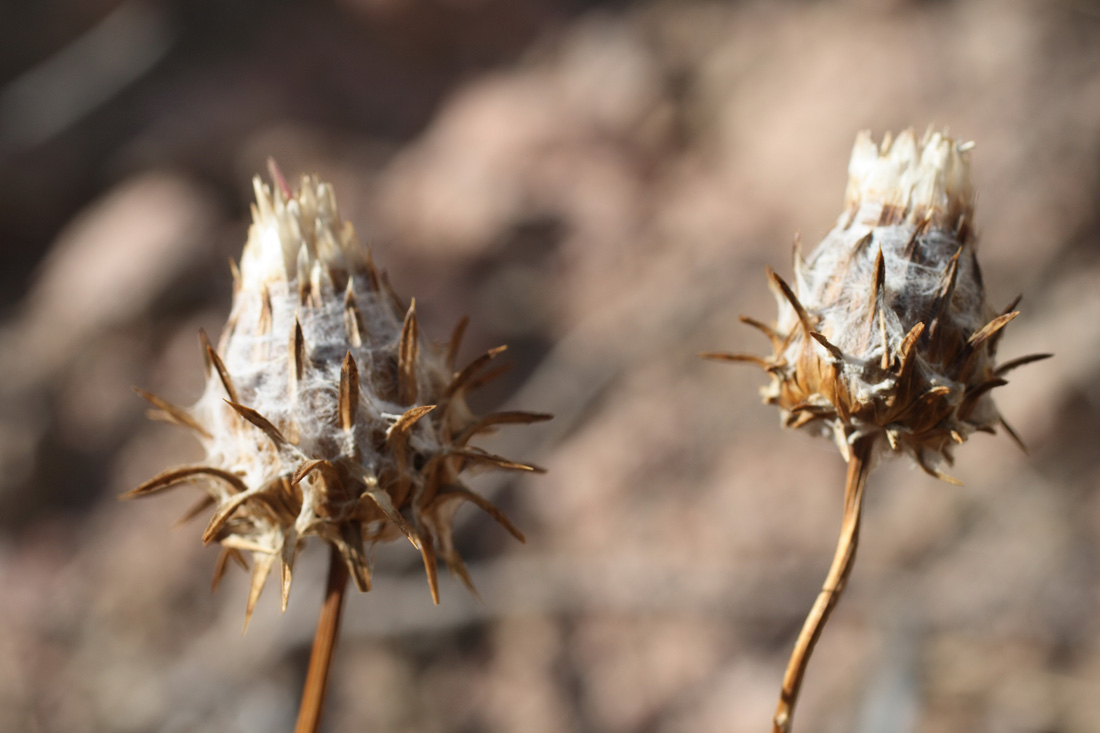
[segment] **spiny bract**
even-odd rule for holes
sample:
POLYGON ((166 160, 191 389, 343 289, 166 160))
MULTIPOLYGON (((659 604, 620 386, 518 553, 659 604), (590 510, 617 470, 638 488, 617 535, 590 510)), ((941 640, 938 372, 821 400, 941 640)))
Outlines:
POLYGON ((458 505, 468 501, 482 508, 522 542, 523 536, 492 503, 467 489, 458 477, 465 467, 475 465, 523 471, 540 470, 470 447, 469 439, 502 423, 532 423, 550 416, 523 412, 500 412, 477 419, 467 407, 464 395, 496 374, 486 367, 505 347, 493 349, 456 373, 455 358, 466 322, 460 322, 445 350, 421 341, 414 302, 405 308, 349 225, 340 221, 332 186, 307 176, 294 194, 272 164, 275 192, 255 178, 256 205, 239 269, 234 268, 235 292, 231 313, 217 349, 199 333, 208 383, 203 396, 188 410, 139 390, 157 409, 155 415, 192 429, 208 453, 203 464, 171 469, 129 492, 126 497, 149 495, 185 482, 199 485, 207 495, 187 516, 214 508, 202 541, 222 543, 213 584, 221 578, 230 557, 245 565, 242 550, 253 553, 253 571, 245 624, 274 563, 281 560, 283 606, 285 610, 295 556, 308 536, 317 536, 337 548, 359 590, 369 590, 370 572, 364 545, 406 536, 422 553, 433 600, 438 603, 436 553, 473 590, 464 566, 452 543, 452 518, 458 505))
POLYGON ((768 279, 780 309, 774 327, 747 317, 741 319, 768 335, 775 353, 767 358, 736 354, 707 354, 712 358, 756 363, 773 377, 762 391, 766 402, 780 406, 785 426, 811 428, 833 437, 847 460, 850 446, 861 437, 883 435, 890 450, 909 453, 922 468, 945 481, 956 481, 937 469, 941 462, 951 463, 951 445, 963 442, 972 431, 992 432, 998 423, 1016 437, 999 415, 988 393, 1005 384, 1004 375, 1017 366, 1049 356, 1038 353, 994 367, 996 345, 1003 327, 1018 315, 1015 301, 999 314, 987 305, 976 255, 969 150, 973 147, 929 130, 919 142, 912 128, 876 147, 867 131, 858 135, 850 160, 844 213, 806 261, 796 239, 794 289, 769 268, 768 279))

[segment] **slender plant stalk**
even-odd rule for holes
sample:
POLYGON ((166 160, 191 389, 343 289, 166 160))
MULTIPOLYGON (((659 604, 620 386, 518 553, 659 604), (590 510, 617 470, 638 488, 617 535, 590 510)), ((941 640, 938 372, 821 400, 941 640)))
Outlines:
POLYGON ((334 546, 331 551, 328 578, 325 598, 319 617, 302 695, 295 733, 315 733, 319 730, 331 662, 338 638, 344 597, 348 582, 348 571, 339 551, 334 546))
POLYGON ((834 558, 822 588, 804 623, 787 666, 779 702, 773 720, 773 733, 788 733, 791 729, 794 711, 804 674, 811 655, 829 616, 839 600, 853 566, 858 543, 863 493, 869 471, 871 453, 874 443, 874 436, 858 440, 851 448, 845 490, 844 511, 840 536, 834 558))

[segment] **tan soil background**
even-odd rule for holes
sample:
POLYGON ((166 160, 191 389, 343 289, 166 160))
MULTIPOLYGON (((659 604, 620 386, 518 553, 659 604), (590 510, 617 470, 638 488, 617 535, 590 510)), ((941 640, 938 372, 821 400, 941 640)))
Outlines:
POLYGON ((977 436, 956 452, 961 488, 939 483, 897 460, 873 472, 854 579, 810 666, 795 729, 808 733, 1096 732, 1100 727, 1100 4, 1093 2, 597 3, 556 0, 350 0, 320 3, 63 1, 5 6, 0 33, 0 730, 33 732, 282 731, 291 729, 324 577, 324 552, 306 552, 285 615, 271 586, 242 638, 247 575, 234 570, 214 596, 207 588, 217 550, 200 546, 202 521, 172 528, 194 495, 120 504, 114 497, 166 467, 196 458, 197 446, 182 430, 146 420, 134 384, 189 405, 202 385, 196 330, 220 331, 230 300, 228 257, 238 255, 247 226, 251 175, 273 154, 287 173, 320 172, 403 296, 416 295, 425 333, 442 340, 463 313, 472 319, 463 358, 504 342, 516 368, 480 394, 480 409, 508 406, 557 413, 555 422, 504 431, 483 446, 548 467, 546 477, 478 476, 473 485, 503 505, 529 538, 522 546, 474 509, 460 514, 459 541, 484 602, 445 578, 442 606, 432 606, 417 554, 405 544, 376 548, 374 590, 349 597, 325 730, 424 733, 735 733, 767 730, 787 654, 830 561, 840 517, 843 463, 829 442, 780 429, 776 412, 758 401, 759 371, 698 360, 700 350, 766 351, 767 343, 735 318, 775 316, 762 268, 789 274, 790 240, 798 229, 811 246, 839 213, 853 135, 936 124, 972 141, 984 280, 995 307, 1024 292, 1023 313, 1005 332, 1000 357, 1053 350, 1057 358, 1021 370, 995 397, 1032 452, 1025 457, 1006 436, 977 436))

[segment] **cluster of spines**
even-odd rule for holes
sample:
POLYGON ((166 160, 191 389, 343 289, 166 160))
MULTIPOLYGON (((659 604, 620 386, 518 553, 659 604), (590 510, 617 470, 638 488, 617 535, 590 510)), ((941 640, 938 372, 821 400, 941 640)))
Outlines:
MULTIPOLYGON (((948 262, 928 309, 928 319, 914 323, 895 349, 891 349, 886 326, 886 269, 881 248, 876 252, 871 279, 867 285, 864 343, 876 338, 880 341, 881 357, 877 364, 861 364, 818 331, 822 317, 809 312, 789 285, 770 268, 766 268, 769 286, 779 301, 792 307, 798 325, 785 334, 758 320, 741 315, 740 320, 765 334, 775 351, 771 357, 721 352, 703 353, 704 358, 753 364, 765 370, 774 380, 765 391, 767 403, 781 406, 786 427, 799 428, 816 421, 838 422, 844 432, 837 442, 843 452, 855 425, 881 428, 892 451, 907 449, 924 471, 948 483, 960 483, 928 462, 925 450, 931 449, 951 465, 949 442, 962 443, 965 439, 960 423, 973 430, 994 433, 993 426, 967 421, 982 395, 1007 383, 1003 376, 1013 369, 1052 356, 1035 354, 1013 359, 981 375, 974 374, 983 354, 994 354, 1003 328, 1017 316, 1018 296, 1004 311, 971 334, 959 334, 945 324, 957 281, 959 260, 968 240, 965 217, 960 217, 955 240, 963 242, 948 262), (844 374, 852 368, 884 385, 883 399, 857 400, 844 374), (917 361, 935 365, 935 369, 963 387, 961 400, 950 386, 931 384, 917 361), (792 366, 785 354, 800 335, 803 341, 796 361, 792 366), (828 352, 829 360, 821 360, 814 351, 814 342, 828 352)), ((928 217, 912 231, 903 251, 909 263, 917 259, 917 240, 928 229, 928 217)), ((848 261, 874 240, 871 231, 854 246, 848 261)), ((1001 417, 1000 425, 1023 450, 1018 433, 1001 417)), ((796 272, 806 267, 796 238, 794 256, 796 272)))
MULTIPOLYGON (((225 402, 247 425, 263 434, 285 470, 250 488, 238 473, 211 465, 186 466, 162 473, 125 494, 124 498, 147 496, 196 479, 207 495, 184 515, 183 522, 216 507, 201 539, 222 544, 212 584, 216 588, 231 559, 247 567, 242 551, 251 551, 255 557, 245 625, 277 557, 282 560, 282 606, 286 607, 294 560, 301 542, 296 524, 304 502, 315 494, 315 519, 302 528, 304 534, 316 534, 338 548, 358 589, 370 589, 370 574, 364 544, 403 534, 422 554, 433 601, 439 603, 436 555, 476 594, 465 567, 452 544, 450 516, 443 516, 445 503, 465 500, 481 508, 521 542, 525 537, 494 504, 464 487, 457 477, 469 464, 509 470, 542 472, 537 466, 514 462, 469 445, 470 439, 499 425, 531 423, 549 419, 547 414, 515 411, 499 412, 478 418, 470 416, 462 397, 499 374, 503 370, 486 368, 506 347, 489 350, 458 372, 454 366, 467 321, 463 318, 455 328, 442 360, 450 381, 429 386, 434 394, 422 395, 417 368, 421 346, 414 300, 406 310, 366 250, 361 261, 350 266, 364 276, 370 288, 404 316, 391 374, 371 381, 371 388, 389 387, 393 394, 378 395, 382 400, 412 406, 371 439, 371 448, 387 456, 377 476, 363 466, 358 442, 353 436, 363 395, 356 359, 348 349, 341 368, 335 427, 346 436, 336 456, 310 457, 299 451, 297 426, 292 422, 281 429, 256 410, 241 403, 231 374, 204 331, 199 334, 207 380, 216 377, 225 393, 225 402), (430 419, 440 448, 430 455, 420 455, 410 441, 414 428, 423 420, 430 419), (276 538, 269 546, 248 538, 268 534, 276 538), (309 480, 319 488, 316 492, 303 491, 303 482, 309 480), (422 397, 436 400, 436 404, 415 404, 422 397), (233 529, 242 522, 249 526, 239 534, 233 529)), ((351 272, 333 273, 314 258, 312 268, 304 246, 298 259, 297 298, 301 307, 321 306, 334 290, 334 281, 347 277, 342 300, 348 345, 360 347, 367 335, 351 272)), ((298 387, 312 366, 300 319, 296 316, 288 340, 288 396, 297 399, 298 387)), ((215 438, 190 411, 142 390, 135 390, 156 408, 152 415, 190 429, 206 443, 215 438)), ((258 333, 271 332, 273 307, 266 286, 261 285, 258 333)), ((224 350, 237 323, 232 318, 220 344, 224 350)), ((242 288, 241 271, 232 265, 237 296, 242 288)), ((276 177, 286 197, 291 194, 280 177, 276 177)))

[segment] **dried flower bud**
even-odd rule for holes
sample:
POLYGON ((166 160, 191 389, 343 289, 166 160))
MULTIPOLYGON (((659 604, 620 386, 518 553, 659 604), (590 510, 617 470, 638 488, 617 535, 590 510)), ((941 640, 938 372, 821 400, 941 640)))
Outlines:
POLYGON ((406 536, 422 553, 433 599, 437 602, 436 553, 473 590, 452 540, 452 516, 463 501, 478 505, 521 541, 523 536, 496 507, 464 486, 459 477, 465 466, 481 466, 524 471, 540 470, 468 446, 469 439, 502 423, 530 423, 550 416, 523 412, 503 412, 476 419, 467 407, 465 394, 494 375, 486 367, 504 348, 491 350, 457 373, 453 365, 466 322, 460 323, 445 351, 421 340, 414 303, 405 308, 347 223, 341 223, 331 185, 306 176, 294 194, 271 166, 279 187, 273 192, 256 178, 253 221, 235 278, 234 306, 217 348, 199 334, 208 381, 203 397, 188 410, 143 392, 164 417, 193 430, 208 452, 204 464, 173 469, 152 479, 125 496, 144 496, 187 482, 199 485, 207 495, 187 516, 214 508, 202 540, 223 545, 215 573, 215 586, 231 557, 243 563, 242 550, 253 553, 253 576, 245 623, 276 560, 281 561, 284 610, 296 555, 307 537, 317 536, 337 548, 359 590, 369 590, 370 574, 365 544, 406 536))
POLYGON ((804 427, 832 435, 847 460, 850 446, 861 437, 883 435, 893 452, 906 451, 927 472, 954 483, 937 468, 941 462, 951 463, 951 445, 963 442, 973 430, 991 432, 998 423, 1015 436, 999 415, 988 393, 1004 383, 1007 370, 1047 355, 1025 357, 995 368, 994 356, 1001 329, 1017 315, 1014 302, 999 315, 986 304, 976 255, 969 153, 971 146, 930 131, 919 141, 911 129, 876 146, 866 131, 858 136, 851 156, 844 212, 807 261, 803 259, 796 240, 794 289, 769 269, 768 276, 780 309, 775 327, 744 318, 770 338, 775 354, 769 358, 724 354, 711 357, 758 363, 773 379, 762 391, 766 402, 779 405, 786 426, 804 427))

